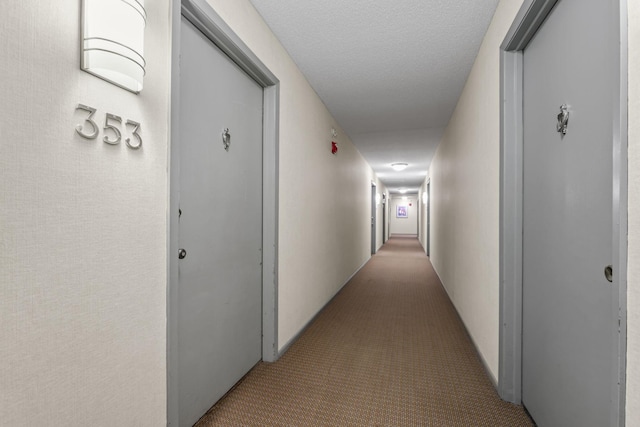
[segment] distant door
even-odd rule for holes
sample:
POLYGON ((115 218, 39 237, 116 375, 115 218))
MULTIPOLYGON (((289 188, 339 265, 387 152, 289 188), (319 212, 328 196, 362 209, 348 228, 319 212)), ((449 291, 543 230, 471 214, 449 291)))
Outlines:
POLYGON ((431 201, 430 186, 430 181, 427 185, 427 199, 426 210, 427 210, 426 214, 427 218, 426 233, 426 255, 430 257, 430 210, 431 212, 430 205, 431 201))
POLYGON ((372 183, 371 188, 371 254, 375 254, 377 250, 376 231, 376 218, 377 214, 376 193, 376 185, 372 183))
POLYGON ((424 224, 424 220, 422 216, 423 214, 423 207, 420 198, 418 198, 416 202, 417 216, 417 235, 420 242, 422 243, 423 235, 424 224))
POLYGON ((386 243, 387 239, 387 203, 386 193, 382 193, 382 211, 383 215, 382 220, 382 234, 383 244, 386 243))
POLYGON ((181 26, 180 103, 180 123, 179 246, 184 249, 184 258, 179 261, 177 356, 177 374, 180 426, 191 426, 221 397, 261 359, 262 310, 261 265, 262 225, 262 124, 263 89, 247 75, 206 37, 183 17, 181 26))
POLYGON ((615 366, 617 335, 617 288, 605 278, 605 267, 612 264, 613 110, 612 2, 599 0, 560 0, 524 51, 524 190, 523 223, 523 349, 522 401, 540 427, 570 426, 599 427, 612 425, 612 392, 617 376, 615 366), (561 134, 563 116, 558 117, 564 104, 569 114, 566 135, 561 134))

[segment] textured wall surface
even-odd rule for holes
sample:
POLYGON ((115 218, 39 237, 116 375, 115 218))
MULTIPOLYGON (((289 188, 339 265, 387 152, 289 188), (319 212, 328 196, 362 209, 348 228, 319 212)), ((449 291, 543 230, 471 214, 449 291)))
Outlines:
POLYGON ((499 75, 499 47, 523 0, 502 0, 498 6, 466 84, 430 169, 432 208, 431 260, 446 289, 495 379, 498 373, 499 255, 499 126, 500 122, 499 75))
POLYGON ((640 2, 633 0, 628 0, 629 24, 629 130, 629 235, 628 258, 628 296, 627 307, 628 311, 627 354, 627 426, 640 426, 640 2))
POLYGON ((340 128, 300 71, 248 0, 208 0, 214 9, 261 60, 280 80, 280 144, 279 299, 279 348, 284 347, 370 256, 371 183, 375 178, 371 169, 340 128), (338 130, 339 153, 335 156, 330 153, 331 128, 338 130))
POLYGON ((0 99, 0 250, 0 424, 10 426, 44 425, 51 426, 159 426, 165 424, 166 377, 166 234, 169 29, 169 0, 148 1, 146 39, 147 72, 144 91, 137 96, 79 70, 80 22, 80 0, 45 2, 11 0, 0 2, 0 99), (80 138, 73 129, 85 117, 74 109, 79 102, 97 108, 96 121, 102 127, 106 111, 141 123, 144 146, 139 151, 80 138))

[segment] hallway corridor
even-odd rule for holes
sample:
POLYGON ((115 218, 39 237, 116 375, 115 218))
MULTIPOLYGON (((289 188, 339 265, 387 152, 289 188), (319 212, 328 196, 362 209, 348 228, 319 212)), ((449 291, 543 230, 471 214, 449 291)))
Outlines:
POLYGON ((199 421, 198 426, 461 426, 512 427, 533 425, 521 407, 504 402, 497 395, 467 334, 463 325, 416 238, 392 237, 327 306, 278 362, 270 364, 260 363, 224 398, 199 421))

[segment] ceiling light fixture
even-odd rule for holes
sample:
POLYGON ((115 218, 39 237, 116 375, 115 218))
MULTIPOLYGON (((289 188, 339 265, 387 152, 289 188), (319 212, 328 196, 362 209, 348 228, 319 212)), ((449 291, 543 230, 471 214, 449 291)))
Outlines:
POLYGON ((408 164, 406 163, 392 163, 391 166, 395 171, 402 171, 408 167, 408 164))

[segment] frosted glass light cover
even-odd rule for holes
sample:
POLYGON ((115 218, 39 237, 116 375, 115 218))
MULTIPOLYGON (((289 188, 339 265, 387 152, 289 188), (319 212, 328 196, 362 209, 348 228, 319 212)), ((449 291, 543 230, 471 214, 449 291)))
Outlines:
POLYGON ((406 163, 394 163, 390 166, 396 171, 402 171, 408 167, 408 164, 406 163))
POLYGON ((144 7, 144 0, 83 0, 82 27, 83 37, 82 42, 81 69, 123 88, 138 94, 143 89, 143 80, 145 73, 144 46, 144 31, 146 23, 146 13, 144 7))

